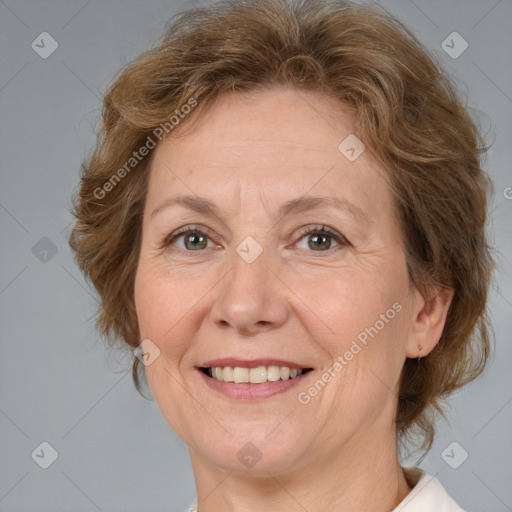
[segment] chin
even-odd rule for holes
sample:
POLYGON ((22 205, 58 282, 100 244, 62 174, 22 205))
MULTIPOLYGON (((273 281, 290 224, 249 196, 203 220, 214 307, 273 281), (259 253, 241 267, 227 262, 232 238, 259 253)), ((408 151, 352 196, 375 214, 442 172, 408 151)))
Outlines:
MULTIPOLYGON (((303 450, 298 451, 298 447, 303 448, 304 441, 290 435, 286 436, 283 431, 279 437, 286 437, 286 442, 281 439, 271 439, 272 435, 263 433, 256 434, 253 429, 244 436, 239 431, 232 437, 226 434, 223 439, 213 440, 198 450, 199 457, 207 459, 213 464, 226 470, 241 474, 250 474, 254 476, 263 476, 268 477, 268 473, 276 474, 289 472, 298 462, 301 457, 303 450)), ((195 446, 201 447, 196 442, 195 446)))

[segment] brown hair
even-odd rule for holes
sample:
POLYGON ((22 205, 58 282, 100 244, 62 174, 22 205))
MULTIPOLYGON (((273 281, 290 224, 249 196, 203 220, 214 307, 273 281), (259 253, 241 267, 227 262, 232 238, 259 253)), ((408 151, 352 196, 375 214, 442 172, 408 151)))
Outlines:
MULTIPOLYGON (((429 284, 456 290, 441 338, 436 348, 420 362, 408 358, 403 368, 396 419, 397 434, 401 440, 419 433, 427 451, 433 442, 435 411, 442 413, 439 400, 476 377, 483 370, 491 344, 485 308, 493 262, 485 234, 486 204, 490 181, 480 165, 480 155, 485 149, 481 135, 457 95, 455 87, 435 59, 397 19, 376 9, 333 0, 307 0, 289 3, 280 0, 222 1, 209 8, 189 10, 173 22, 160 44, 139 56, 120 73, 104 97, 102 124, 94 152, 82 168, 81 184, 74 201, 75 224, 69 240, 79 266, 102 298, 96 325, 109 342, 120 339, 132 348, 140 344, 134 301, 134 284, 141 238, 141 225, 151 152, 128 170, 126 164, 155 131, 192 100, 198 102, 192 119, 221 94, 285 85, 300 90, 314 90, 339 100, 354 111, 358 136, 387 171, 403 233, 411 285, 427 293, 429 284)), ((145 374, 135 356, 131 373, 138 392, 145 374)))

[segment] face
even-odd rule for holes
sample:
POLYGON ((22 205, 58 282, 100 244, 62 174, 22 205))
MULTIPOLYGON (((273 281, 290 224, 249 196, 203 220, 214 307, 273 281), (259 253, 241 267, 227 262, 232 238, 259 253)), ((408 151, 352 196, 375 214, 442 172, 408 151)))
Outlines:
POLYGON ((313 467, 333 453, 347 455, 393 442, 397 387, 414 311, 400 232, 384 172, 365 150, 359 155, 352 138, 340 145, 355 130, 350 112, 334 100, 313 92, 298 92, 288 89, 273 89, 252 94, 223 96, 207 110, 189 132, 177 130, 154 150, 143 222, 143 235, 134 296, 142 341, 148 338, 161 352, 145 369, 154 398, 168 423, 190 448, 193 462, 240 471, 283 473, 313 467))

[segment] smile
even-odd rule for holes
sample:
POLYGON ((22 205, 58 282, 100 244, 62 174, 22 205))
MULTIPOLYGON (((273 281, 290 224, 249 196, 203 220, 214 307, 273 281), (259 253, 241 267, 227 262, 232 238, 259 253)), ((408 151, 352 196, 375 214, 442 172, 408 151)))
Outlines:
POLYGON ((205 362, 196 368, 204 383, 211 389, 229 398, 247 401, 265 399, 285 392, 296 386, 312 372, 313 368, 309 368, 297 363, 270 358, 253 360, 243 360, 236 358, 225 358, 205 362))
POLYGON ((250 368, 237 366, 233 367, 229 366, 222 367, 218 366, 214 367, 204 367, 200 370, 210 377, 218 381, 233 383, 237 384, 241 383, 260 384, 271 382, 284 381, 294 379, 311 370, 310 368, 298 369, 285 366, 277 366, 271 365, 269 366, 261 366, 250 368))

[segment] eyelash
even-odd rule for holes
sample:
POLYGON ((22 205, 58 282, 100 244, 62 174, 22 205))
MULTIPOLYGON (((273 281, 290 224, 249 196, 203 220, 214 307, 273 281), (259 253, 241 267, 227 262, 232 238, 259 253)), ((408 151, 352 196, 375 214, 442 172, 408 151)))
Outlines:
MULTIPOLYGON (((312 234, 317 234, 326 235, 334 239, 338 246, 322 251, 310 251, 312 252, 329 253, 351 245, 349 241, 342 235, 326 226, 320 225, 313 226, 307 226, 300 229, 298 234, 300 235, 296 243, 302 240, 306 236, 312 234)), ((187 226, 165 237, 161 245, 162 250, 166 248, 170 245, 177 239, 182 236, 192 233, 201 235, 211 239, 209 236, 209 230, 202 227, 191 226, 187 226)), ((193 253, 202 251, 183 250, 184 252, 193 253)))

